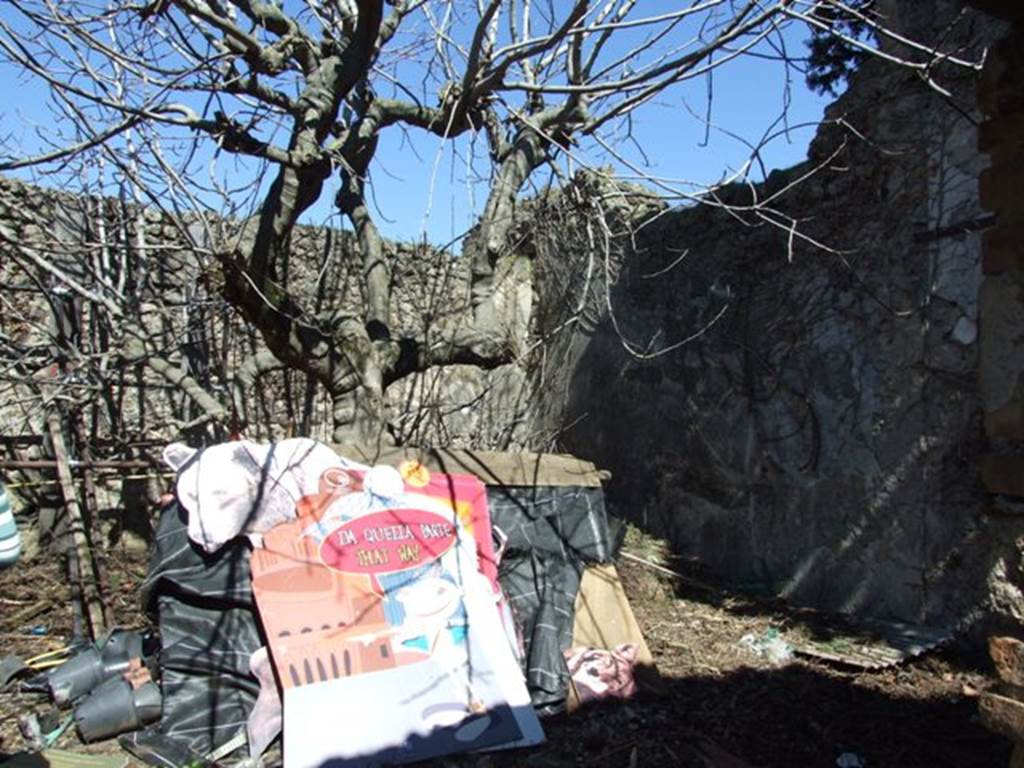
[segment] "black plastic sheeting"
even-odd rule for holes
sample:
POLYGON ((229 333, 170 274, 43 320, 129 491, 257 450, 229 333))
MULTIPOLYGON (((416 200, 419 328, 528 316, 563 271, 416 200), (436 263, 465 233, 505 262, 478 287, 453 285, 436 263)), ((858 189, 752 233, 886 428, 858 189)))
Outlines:
POLYGON ((249 655, 265 643, 261 637, 252 596, 248 544, 242 540, 227 545, 212 556, 204 553, 187 539, 187 513, 175 503, 165 509, 159 523, 148 573, 140 591, 145 611, 156 617, 162 645, 159 660, 163 698, 163 715, 156 725, 121 737, 122 746, 150 765, 174 767, 199 760, 243 730, 260 686, 249 670, 249 655))
MULTIPOLYGON (((203 554, 187 537, 186 514, 176 503, 165 509, 159 524, 149 570, 141 591, 146 612, 155 617, 163 644, 160 656, 163 714, 159 723, 121 738, 122 746, 152 766, 178 766, 201 759, 243 731, 258 692, 258 684, 249 672, 249 655, 263 644, 251 592, 248 544, 242 540, 229 544, 213 555, 203 554)), ((611 561, 615 549, 600 488, 571 486, 487 487, 491 522, 508 537, 499 575, 527 647, 524 669, 533 704, 545 713, 560 710, 567 693, 568 676, 562 652, 572 644, 574 605, 582 572, 587 564, 611 561)))
POLYGON ((587 564, 611 561, 614 554, 613 538, 610 534, 601 488, 573 486, 500 487, 488 486, 488 501, 491 523, 507 536, 506 549, 499 568, 499 578, 523 635, 526 653, 524 671, 533 704, 545 715, 562 708, 567 693, 568 675, 562 651, 572 646, 575 601, 582 573, 587 564))

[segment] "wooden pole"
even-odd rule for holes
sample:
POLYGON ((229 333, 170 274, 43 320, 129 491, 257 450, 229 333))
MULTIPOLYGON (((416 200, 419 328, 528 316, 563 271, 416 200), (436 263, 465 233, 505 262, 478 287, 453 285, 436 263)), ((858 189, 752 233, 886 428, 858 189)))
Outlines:
MULTIPOLYGON (((157 461, 135 460, 84 460, 78 461, 68 460, 66 463, 70 471, 75 471, 81 469, 119 469, 123 470, 142 469, 160 469, 161 465, 157 461)), ((42 459, 34 460, 0 459, 0 469, 17 470, 50 469, 58 469, 58 461, 42 459)))
POLYGON ((92 555, 103 618, 105 626, 111 626, 114 621, 110 607, 101 597, 110 595, 107 561, 107 551, 100 527, 95 479, 91 465, 91 452, 85 427, 84 415, 81 409, 77 407, 72 414, 73 435, 78 453, 82 460, 83 500, 87 516, 88 534, 92 555))
POLYGON ((73 545, 74 561, 77 565, 77 573, 70 574, 74 581, 77 577, 86 618, 87 629, 91 639, 96 640, 105 633, 106 627, 102 602, 94 579, 91 554, 79 505, 75 492, 59 414, 53 410, 47 417, 47 424, 54 451, 58 481, 63 495, 73 545))

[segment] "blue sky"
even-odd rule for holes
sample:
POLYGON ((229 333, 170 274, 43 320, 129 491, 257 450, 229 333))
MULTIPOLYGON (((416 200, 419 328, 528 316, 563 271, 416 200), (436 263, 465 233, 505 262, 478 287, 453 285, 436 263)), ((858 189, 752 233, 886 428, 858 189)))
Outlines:
MULTIPOLYGON (((631 176, 636 169, 673 181, 672 186, 692 193, 746 166, 751 154, 748 144, 757 144, 773 125, 778 135, 760 151, 765 171, 789 166, 805 158, 807 146, 830 99, 808 92, 801 72, 765 58, 745 57, 733 60, 713 73, 709 130, 705 123, 709 84, 706 77, 680 85, 634 112, 631 123, 632 139, 613 145, 632 169, 592 142, 575 147, 573 160, 562 167, 568 172, 583 165, 611 165, 620 175, 631 176), (787 122, 774 124, 787 106, 787 122)), ((427 239, 438 245, 458 239, 472 224, 485 199, 488 166, 483 138, 446 141, 425 133, 392 129, 383 133, 371 177, 374 212, 383 235, 398 239, 427 239)), ((38 146, 35 131, 50 126, 43 89, 0 66, 2 82, 19 84, 8 90, 0 113, 0 136, 13 145, 38 146)), ((303 219, 309 223, 344 224, 332 211, 333 188, 329 188, 303 219)), ((804 28, 794 26, 785 35, 790 54, 802 57, 804 28)), ((227 161, 219 169, 230 184, 234 170, 227 161)), ((541 185, 549 179, 548 171, 537 171, 532 182, 541 185)), ((755 181, 763 178, 760 165, 750 166, 750 178, 755 181)), ((675 7, 663 0, 652 0, 650 10, 675 7)), ((0 8, 0 19, 10 12, 0 8)), ((772 53, 765 45, 759 52, 772 53)))
MULTIPOLYGON (((817 95, 806 88, 802 73, 792 68, 788 71, 778 62, 753 57, 734 60, 714 73, 710 118, 712 129, 706 130, 707 79, 686 83, 637 111, 632 122, 633 142, 622 142, 614 147, 633 164, 658 177, 689 182, 675 185, 693 193, 747 166, 752 154, 749 145, 757 145, 788 104, 788 120, 775 126, 771 132, 779 134, 760 150, 764 171, 788 167, 805 159, 807 148, 825 109, 834 97, 817 95)), ((478 142, 476 162, 469 164, 469 141, 447 141, 419 132, 392 131, 383 134, 378 153, 378 165, 372 173, 374 204, 384 232, 407 239, 427 239, 439 245, 459 237, 474 221, 474 212, 483 205, 486 188, 470 181, 474 173, 485 174, 488 169, 482 137, 478 142)), ((596 166, 612 165, 620 175, 628 176, 634 172, 592 142, 573 150, 579 161, 596 166)), ((803 38, 793 33, 790 49, 803 55, 803 38)), ((313 220, 323 221, 329 210, 319 205, 311 212, 313 220)), ((750 165, 750 178, 757 182, 763 176, 757 163, 750 165)), ((543 170, 536 172, 533 183, 544 184, 550 175, 543 170)))
MULTIPOLYGON (((633 141, 618 142, 613 148, 635 167, 660 178, 689 182, 672 184, 692 193, 748 166, 751 155, 750 145, 758 145, 769 129, 778 135, 760 150, 764 171, 788 167, 805 159, 807 148, 830 98, 808 91, 801 71, 775 60, 742 56, 713 72, 709 130, 707 124, 708 78, 681 84, 634 113, 631 126, 633 141), (787 121, 774 124, 785 109, 787 121)), ((442 142, 439 138, 416 132, 393 131, 383 134, 373 175, 374 201, 383 226, 389 233, 409 239, 427 238, 438 245, 459 237, 474 222, 474 212, 483 205, 486 186, 472 183, 473 176, 488 172, 482 138, 478 141, 476 162, 470 163, 470 142, 466 140, 442 142)), ((634 171, 591 141, 573 149, 578 162, 570 163, 567 170, 582 164, 597 166, 611 165, 622 176, 632 175, 634 171)), ((788 51, 794 58, 805 55, 805 29, 794 24, 784 34, 788 51)), ((533 184, 545 184, 550 174, 542 169, 535 174, 533 184)), ((750 165, 750 178, 755 181, 762 179, 760 164, 750 165)), ((765 45, 758 52, 775 53, 765 45)), ((659 0, 655 7, 669 7, 659 0)), ((322 217, 330 212, 311 212, 322 217)))
MULTIPOLYGON (((746 166, 752 152, 745 142, 756 145, 783 110, 786 96, 786 70, 777 62, 751 58, 735 60, 715 73, 711 109, 712 130, 706 132, 707 85, 704 80, 690 83, 641 108, 634 117, 632 129, 636 144, 626 142, 615 147, 634 164, 659 177, 693 183, 676 185, 693 192, 746 166)), ((481 206, 486 189, 467 186, 466 142, 446 142, 421 134, 404 135, 395 131, 383 136, 379 153, 381 164, 373 175, 376 202, 381 216, 395 220, 394 228, 406 237, 422 237, 425 213, 431 203, 427 231, 430 239, 437 244, 457 236, 472 223, 472 205, 481 206), (433 196, 426 181, 433 178, 433 196)), ((834 99, 808 92, 800 72, 789 72, 788 132, 782 132, 760 151, 765 170, 788 167, 805 159, 807 149, 826 106, 834 99)), ((584 145, 576 151, 578 157, 592 165, 612 165, 622 176, 633 173, 596 145, 584 145)), ((755 163, 750 170, 752 180, 761 180, 761 170, 755 163)), ((539 170, 533 182, 544 183, 548 175, 539 170)), ((476 165, 481 174, 488 168, 482 159, 476 165)), ((777 125, 774 131, 783 131, 784 125, 777 125)))

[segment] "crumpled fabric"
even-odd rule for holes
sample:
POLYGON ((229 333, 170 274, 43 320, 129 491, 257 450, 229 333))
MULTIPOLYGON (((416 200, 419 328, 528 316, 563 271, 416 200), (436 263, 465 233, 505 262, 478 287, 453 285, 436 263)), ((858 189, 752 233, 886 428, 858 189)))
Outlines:
POLYGON ((636 644, 626 643, 609 650, 587 647, 569 649, 564 652, 566 663, 574 686, 581 703, 609 698, 625 699, 635 695, 637 689, 634 673, 638 650, 636 644))
POLYGON ((582 573, 588 564, 609 562, 614 558, 615 536, 610 532, 601 488, 574 486, 489 486, 488 503, 492 525, 501 530, 506 538, 499 576, 525 642, 526 652, 523 666, 533 705, 544 715, 563 710, 568 690, 569 675, 562 652, 572 645, 576 598, 582 573))
POLYGON ((247 722, 248 743, 251 757, 257 757, 265 751, 281 731, 283 720, 282 700, 277 686, 272 665, 267 648, 263 646, 256 650, 250 658, 250 670, 260 683, 260 690, 247 722))
POLYGON ((559 711, 565 700, 568 688, 568 673, 561 653, 572 644, 575 601, 583 568, 583 564, 563 561, 549 555, 516 553, 504 559, 499 572, 499 579, 507 597, 526 648, 522 664, 533 704, 546 715, 559 711))
POLYGON ((188 512, 188 537, 208 552, 214 552, 230 540, 242 534, 258 537, 278 524, 296 517, 296 502, 302 497, 317 491, 322 473, 332 467, 365 471, 367 467, 345 460, 326 445, 307 438, 292 438, 269 444, 261 444, 246 440, 229 442, 198 450, 179 443, 170 444, 163 452, 164 461, 178 473, 176 488, 178 500, 188 512))

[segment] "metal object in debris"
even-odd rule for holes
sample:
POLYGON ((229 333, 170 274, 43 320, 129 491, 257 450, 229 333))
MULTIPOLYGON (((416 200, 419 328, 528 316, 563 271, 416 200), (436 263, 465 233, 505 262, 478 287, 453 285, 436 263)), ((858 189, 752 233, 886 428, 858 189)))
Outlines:
POLYGON ((160 718, 162 707, 162 698, 159 688, 147 675, 130 677, 133 673, 111 678, 95 689, 74 708, 74 719, 82 739, 87 742, 96 741, 139 728, 160 718))
POLYGON ((101 645, 89 647, 50 672, 48 677, 50 693, 58 706, 67 706, 111 677, 118 676, 128 670, 131 660, 143 656, 144 637, 142 633, 114 629, 101 645))

